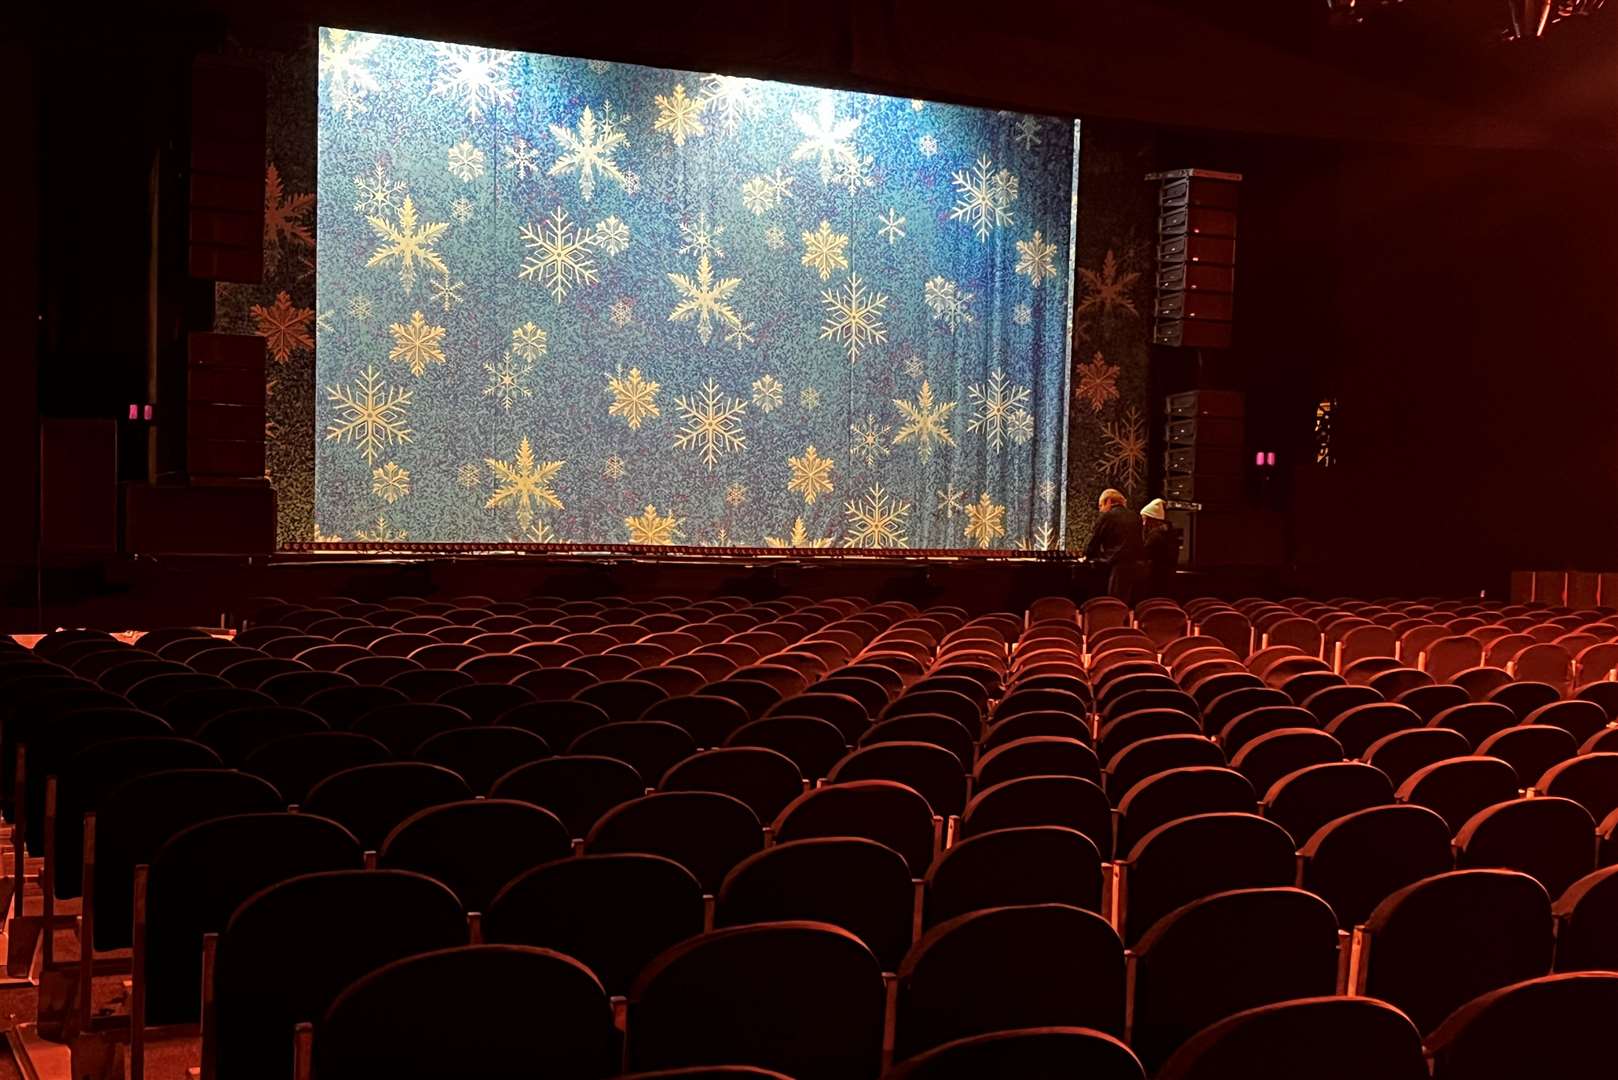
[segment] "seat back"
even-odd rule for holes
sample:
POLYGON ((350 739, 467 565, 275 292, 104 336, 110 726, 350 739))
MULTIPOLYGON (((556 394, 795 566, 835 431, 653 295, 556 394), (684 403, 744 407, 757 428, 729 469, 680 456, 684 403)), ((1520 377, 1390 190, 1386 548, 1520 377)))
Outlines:
POLYGON ((1396 792, 1397 801, 1428 807, 1439 814, 1453 833, 1458 831, 1473 814, 1488 806, 1516 798, 1518 794, 1518 779, 1514 769, 1497 757, 1474 755, 1466 757, 1446 759, 1424 767, 1409 776, 1396 792))
POLYGON ((885 992, 880 966, 870 951, 851 934, 823 923, 786 922, 715 930, 672 947, 649 965, 637 979, 630 996, 628 1063, 633 1070, 724 1063, 749 1064, 777 1070, 799 1080, 874 1080, 881 1067, 885 992))
POLYGON ((1299 847, 1299 884, 1327 900, 1345 930, 1362 923, 1387 895, 1413 882, 1452 869, 1451 834, 1446 822, 1432 810, 1411 804, 1378 805, 1349 813, 1322 826, 1299 847))
POLYGON ((1395 790, 1411 775, 1422 767, 1447 758, 1465 756, 1471 753, 1471 746, 1461 733, 1452 729, 1431 726, 1409 730, 1401 730, 1382 737, 1370 745, 1362 756, 1362 760, 1386 773, 1395 790))
POLYGON ((1286 831, 1274 823, 1249 813, 1208 813, 1177 819, 1150 832, 1127 854, 1127 901, 1121 920, 1125 942, 1137 941, 1159 918, 1196 899, 1232 889, 1291 885, 1296 874, 1294 846, 1286 831))
POLYGON ((1589 1073, 1593 1062, 1609 1059, 1612 1049, 1610 1018, 1618 1012, 1618 974, 1611 972, 1579 972, 1532 979, 1496 989, 1472 999, 1443 1022, 1428 1040, 1435 1080, 1495 1080, 1506 1077, 1537 1076, 1575 1076, 1589 1073))
POLYGON ((895 1059, 903 1059, 966 1035, 1048 1025, 1084 1026, 1115 1035, 1124 1031, 1124 950, 1116 932, 1097 914, 1059 903, 991 908, 962 915, 932 927, 911 950, 899 972, 895 1024, 895 1059), (1078 970, 1086 974, 1081 981, 1071 977, 1078 970))
POLYGON ((1291 1080, 1305 1074, 1312 1080, 1426 1080, 1428 1075, 1420 1034, 1398 1009, 1373 999, 1329 996, 1297 999, 1244 1010, 1212 1024, 1183 1044, 1157 1073, 1158 1080, 1226 1080, 1232 1076, 1250 1080, 1291 1080))
POLYGON ((1478 745, 1478 754, 1496 757, 1510 764, 1516 772, 1519 787, 1530 787, 1552 766, 1574 756, 1578 750, 1578 741, 1565 729, 1550 725, 1521 724, 1496 732, 1478 745))
POLYGON ((1101 904, 1101 852, 1093 841, 1075 830, 1057 826, 1032 826, 995 830, 962 840, 939 855, 928 870, 923 925, 929 928, 968 912, 1009 905, 1057 903, 1099 912, 1101 904))
POLYGON ((741 860, 764 847, 763 827, 754 813, 741 800, 715 792, 689 791, 665 791, 642 796, 609 809, 593 826, 585 839, 584 850, 592 854, 629 852, 660 855, 674 860, 692 872, 710 895, 717 892, 727 873, 741 860))
POLYGON ((703 888, 689 870, 670 859, 650 854, 619 853, 567 857, 535 867, 512 880, 494 897, 483 917, 485 941, 546 947, 579 959, 600 978, 609 994, 626 995, 637 973, 659 954, 704 929, 703 888))
POLYGON ((968 779, 955 752, 930 742, 892 741, 866 745, 852 752, 834 766, 827 779, 830 784, 863 780, 891 780, 910 787, 923 796, 935 815, 947 817, 959 816, 965 808, 968 779))
POLYGON ((1112 811, 1106 795, 1096 783, 1075 777, 1040 775, 1003 782, 976 793, 968 804, 958 834, 964 838, 999 829, 1028 826, 1056 825, 1075 829, 1090 839, 1105 854, 1111 849, 1112 811))
POLYGON ((515 800, 477 799, 430 806, 413 814, 391 830, 378 852, 377 865, 423 873, 449 886, 467 911, 484 912, 499 890, 520 873, 546 862, 572 853, 567 827, 552 812, 515 800))
POLYGON ((1254 813, 1258 799, 1250 781, 1234 769, 1211 766, 1191 766, 1170 769, 1140 781, 1119 801, 1114 849, 1120 854, 1128 853, 1151 831, 1171 821, 1197 814, 1223 812, 1254 813))
POLYGON ((829 785, 804 793, 785 808, 775 820, 772 830, 778 842, 815 837, 852 836, 874 840, 900 853, 914 877, 924 874, 936 848, 937 828, 932 811, 923 796, 907 785, 885 780, 859 780, 829 785))
POLYGON ((1351 975, 1351 990, 1389 1002, 1403 1010, 1420 1030, 1431 1032, 1450 1013, 1481 993, 1518 981, 1547 973, 1551 968, 1554 929, 1549 897, 1542 886, 1528 875, 1506 870, 1459 870, 1427 878, 1405 887, 1383 899, 1364 924, 1371 943, 1359 970, 1351 975))
POLYGON ((630 765, 615 758, 587 755, 562 755, 518 766, 498 779, 490 791, 490 797, 515 799, 543 807, 560 817, 574 839, 583 838, 609 809, 644 795, 646 787, 639 773, 630 765))
POLYGON ((312 787, 302 810, 330 818, 347 827, 367 850, 377 850, 394 827, 421 809, 471 798, 471 791, 459 775, 441 767, 420 762, 391 761, 353 767, 328 776, 312 787))
POLYGON ((1547 796, 1530 799, 1518 799, 1488 807, 1475 814, 1455 836, 1456 866, 1461 869, 1495 867, 1517 870, 1536 878, 1551 896, 1558 897, 1575 881, 1596 869, 1595 820, 1583 806, 1569 799, 1547 796))

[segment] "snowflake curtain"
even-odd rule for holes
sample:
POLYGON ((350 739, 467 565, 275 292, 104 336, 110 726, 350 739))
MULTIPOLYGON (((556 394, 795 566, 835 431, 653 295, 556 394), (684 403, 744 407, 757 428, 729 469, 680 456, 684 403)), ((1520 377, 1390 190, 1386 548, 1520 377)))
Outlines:
POLYGON ((331 312, 317 350, 316 538, 939 548, 1055 547, 1063 519, 1076 125, 1069 121, 773 83, 322 29, 320 35, 317 312, 331 312))

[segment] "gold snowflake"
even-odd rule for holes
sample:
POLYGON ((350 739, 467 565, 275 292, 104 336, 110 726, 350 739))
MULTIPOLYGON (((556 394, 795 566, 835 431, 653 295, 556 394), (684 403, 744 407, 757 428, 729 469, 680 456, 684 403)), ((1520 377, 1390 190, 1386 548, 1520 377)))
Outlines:
POLYGON ((1144 477, 1147 447, 1147 438, 1144 421, 1137 407, 1131 406, 1113 421, 1101 423, 1101 431, 1104 447, 1098 466, 1103 475, 1131 490, 1136 489, 1144 477))
POLYGON ((923 380, 915 403, 894 399, 894 403, 906 420, 893 439, 894 446, 915 439, 919 461, 929 461, 935 443, 952 446, 956 445, 949 428, 949 418, 959 402, 935 402, 929 383, 923 380))
POLYGON ((410 493, 410 472, 393 462, 388 462, 381 467, 373 469, 372 489, 373 494, 383 499, 390 505, 410 493))
POLYGON ((1119 396, 1117 381, 1120 368, 1116 365, 1107 363, 1100 352, 1096 350, 1091 361, 1077 365, 1075 371, 1078 377, 1073 390, 1074 399, 1088 402, 1092 412, 1100 412, 1105 405, 1119 396))
POLYGON ((448 149, 447 153, 448 171, 457 178, 463 181, 470 181, 484 173, 485 153, 465 139, 448 149))
POLYGON ((689 397, 676 396, 675 403, 686 425, 677 434, 674 445, 676 449, 698 450, 710 473, 719 458, 728 452, 739 452, 745 449, 745 435, 740 426, 739 420, 748 404, 740 399, 724 397, 713 379, 708 379, 700 392, 689 397))
POLYGON ((403 530, 394 531, 387 521, 385 514, 379 514, 374 525, 366 529, 356 530, 355 537, 358 541, 377 543, 382 542, 397 542, 407 540, 409 533, 403 530))
POLYGON ((1030 240, 1018 240, 1015 245, 1018 253, 1018 260, 1015 266, 1015 272, 1027 276, 1032 286, 1037 288, 1046 277, 1054 276, 1053 259, 1057 249, 1055 245, 1043 239, 1041 231, 1036 229, 1030 240))
POLYGON ((742 319, 730 305, 729 299, 742 282, 739 276, 715 280, 708 254, 702 254, 699 259, 695 281, 685 274, 669 273, 665 275, 682 297, 669 316, 670 321, 685 322, 696 318, 698 339, 705 345, 710 339, 712 332, 712 320, 716 318, 733 328, 742 324, 742 319))
POLYGON ((643 514, 624 519, 625 525, 629 532, 629 542, 634 544, 663 545, 672 544, 677 537, 680 520, 674 517, 672 512, 667 516, 660 516, 654 504, 648 504, 643 514))
POLYGON ((854 439, 850 446, 850 456, 857 460, 863 459, 868 468, 874 468, 878 459, 890 455, 891 451, 884 441, 891 429, 890 425, 878 425, 874 414, 869 414, 861 421, 856 421, 850 429, 854 439))
POLYGON ((779 380, 771 374, 766 374, 752 383, 752 404, 762 412, 767 414, 782 404, 784 389, 779 380))
POLYGON ((623 458, 615 453, 607 457, 603 463, 603 476, 609 480, 616 481, 623 479, 627 472, 626 464, 623 458))
POLYGON ((408 324, 390 323, 389 330, 394 339, 394 346, 389 353, 389 359, 403 361, 416 377, 423 375, 429 363, 446 364, 446 358, 440 344, 446 332, 445 328, 428 324, 421 311, 414 311, 408 324))
POLYGON ((988 549, 994 540, 1005 535, 1006 506, 993 503, 988 493, 984 491, 977 503, 964 506, 967 522, 964 533, 966 539, 974 541, 981 548, 988 549))
POLYGON ((328 400, 337 406, 337 419, 328 426, 326 439, 340 442, 352 442, 372 467, 384 447, 410 442, 413 433, 406 424, 407 410, 411 403, 412 390, 387 387, 380 373, 369 365, 351 389, 334 386, 328 387, 328 400))
POLYGON ((521 532, 520 542, 530 543, 549 544, 566 543, 544 520, 536 520, 521 532))
POLYGON ((849 266, 845 253, 849 239, 847 235, 834 232, 826 219, 822 219, 816 232, 803 231, 802 238, 805 249, 800 263, 818 271, 821 281, 828 280, 833 270, 845 269, 849 266))
POLYGON ((653 100, 660 113, 654 124, 654 130, 668 133, 676 147, 683 147, 687 137, 704 135, 707 131, 699 118, 710 99, 702 97, 688 98, 683 84, 676 84, 670 96, 656 95, 653 100))
POLYGON ((739 507, 745 503, 747 498, 747 488, 739 482, 732 482, 727 489, 725 500, 732 508, 739 507))
POLYGON ((849 140, 861 122, 857 117, 836 118, 835 101, 831 92, 822 92, 815 115, 793 112, 793 121, 804 138, 790 155, 793 161, 816 159, 822 182, 830 184, 835 166, 855 158, 855 151, 849 140))
POLYGON ((322 79, 329 79, 330 98, 333 111, 351 119, 358 113, 368 111, 364 101, 369 93, 380 91, 380 86, 374 75, 364 66, 383 39, 371 34, 355 34, 345 29, 330 28, 324 31, 319 40, 318 76, 322 79))
POLYGON ((560 304, 569 289, 581 285, 594 284, 600 279, 590 251, 597 241, 594 230, 580 230, 569 221, 565 210, 559 206, 540 225, 527 224, 521 228, 520 235, 529 252, 524 257, 518 276, 523 279, 537 280, 550 291, 556 301, 560 304))
POLYGON ((818 390, 813 387, 806 387, 799 393, 800 406, 807 411, 811 411, 818 407, 821 401, 821 396, 818 390))
POLYGON ((988 446, 993 451, 1002 451, 1008 431, 1015 437, 1022 426, 1022 418, 1029 416, 1024 404, 1031 398, 1029 389, 1011 384, 1001 369, 994 369, 986 384, 971 384, 967 391, 974 404, 974 415, 968 426, 969 431, 983 433, 988 446))
POLYGON ((845 502, 845 513, 849 520, 849 530, 843 541, 843 547, 880 548, 908 548, 908 539, 904 532, 907 517, 910 511, 910 502, 891 499, 878 483, 869 488, 862 500, 845 502))
POLYGON ((529 361, 538 360, 548 352, 548 341, 546 331, 536 326, 531 320, 512 330, 512 351, 523 359, 529 361))
POLYGON ((632 431, 638 429, 646 418, 660 416, 660 411, 655 399, 660 386, 657 382, 644 378, 638 367, 631 367, 626 377, 621 369, 617 375, 607 374, 607 389, 614 399, 608 410, 609 416, 622 416, 632 431))
POLYGON ((311 541, 315 543, 331 543, 340 542, 343 538, 339 535, 331 534, 327 534, 323 532, 318 522, 313 522, 311 541))
POLYGON ((809 536, 804 520, 801 515, 795 519, 788 536, 784 539, 772 536, 764 536, 765 546, 772 548, 830 548, 835 540, 831 537, 818 538, 809 536))
POLYGON ((479 486, 482 480, 479 466, 475 463, 465 463, 457 470, 457 482, 463 487, 469 489, 479 486))
POLYGON ((532 363, 517 360, 513 350, 508 350, 497 363, 485 362, 483 366, 489 380, 482 392, 484 396, 492 396, 508 412, 515 400, 532 398, 532 391, 525 382, 533 369, 532 363))
POLYGON ((367 319, 372 313, 373 308, 372 301, 366 296, 352 296, 347 303, 347 310, 350 317, 360 321, 367 319))
POLYGON ((399 211, 397 226, 380 216, 372 216, 367 220, 381 243, 366 262, 367 267, 374 267, 398 260, 400 264, 400 281, 407 293, 413 289, 417 262, 433 270, 448 272, 441 255, 432 248, 449 227, 447 222, 426 223, 418 226, 418 216, 412 198, 406 195, 399 211))
POLYGON ((1083 294, 1075 310, 1075 317, 1095 312, 1103 316, 1118 312, 1137 317, 1138 312, 1129 294, 1140 275, 1138 271, 1122 272, 1112 249, 1107 249, 1100 272, 1081 267, 1078 272, 1083 288, 1083 294))
POLYGON ((851 364, 858 364, 860 348, 886 341, 887 330, 879 318, 884 312, 888 298, 885 294, 867 290, 857 275, 851 273, 839 290, 822 290, 821 298, 826 311, 826 318, 819 336, 821 340, 832 339, 843 345, 851 364))
POLYGON ((1013 223, 1015 218, 1009 206, 1018 198, 1019 181, 1016 175, 1003 168, 996 171, 990 156, 984 155, 977 159, 971 170, 958 170, 951 175, 957 198, 950 212, 950 219, 968 222, 979 242, 984 242, 993 230, 1013 223))
POLYGON ((278 363, 286 364, 294 352, 313 348, 314 342, 307 328, 314 317, 313 309, 294 307, 287 291, 280 291, 270 307, 255 304, 250 307, 249 312, 257 320, 259 336, 264 336, 269 353, 278 363))
POLYGON ((801 493, 806 505, 812 505, 820 494, 830 493, 833 489, 831 474, 834 463, 833 459, 820 457, 815 447, 809 444, 802 456, 788 458, 791 475, 787 490, 801 493))
POLYGON ((266 167, 264 225, 264 251, 266 268, 273 271, 278 263, 284 244, 313 248, 314 240, 308 222, 303 219, 314 209, 315 196, 309 192, 287 196, 277 167, 272 163, 266 167))
POLYGON ((610 102, 606 102, 599 125, 591 108, 585 105, 575 132, 554 124, 549 129, 564 151, 549 168, 548 175, 554 177, 577 171, 581 198, 588 203, 593 197, 597 172, 624 187, 627 179, 612 157, 627 145, 627 134, 613 121, 610 102))
POLYGON ((520 441, 516 457, 510 462, 486 458, 485 463, 491 471, 497 486, 485 504, 485 509, 494 509, 509 503, 515 503, 518 528, 525 531, 534 519, 536 507, 562 508, 563 504, 551 485, 565 461, 536 462, 528 437, 524 436, 520 441))
POLYGON ((450 275, 446 270, 440 279, 434 279, 429 282, 433 300, 441 304, 444 311, 449 312, 455 304, 464 302, 465 282, 453 282, 450 275))
POLYGON ((621 297, 611 305, 610 317, 615 326, 626 327, 633 321, 633 312, 634 308, 633 301, 627 297, 621 297))
POLYGON ((750 78, 713 74, 703 75, 702 93, 706 108, 710 115, 717 116, 719 125, 723 127, 727 135, 735 135, 742 121, 756 118, 763 107, 759 92, 760 83, 750 78))

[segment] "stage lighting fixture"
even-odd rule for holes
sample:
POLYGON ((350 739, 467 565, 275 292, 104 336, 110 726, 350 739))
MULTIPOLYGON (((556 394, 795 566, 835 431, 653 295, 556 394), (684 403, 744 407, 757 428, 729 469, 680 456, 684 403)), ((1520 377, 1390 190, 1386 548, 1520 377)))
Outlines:
POLYGON ((1606 0, 1504 0, 1507 11, 1507 23, 1501 34, 1505 41, 1533 40, 1543 37, 1550 26, 1571 18, 1594 15, 1604 7, 1606 0))

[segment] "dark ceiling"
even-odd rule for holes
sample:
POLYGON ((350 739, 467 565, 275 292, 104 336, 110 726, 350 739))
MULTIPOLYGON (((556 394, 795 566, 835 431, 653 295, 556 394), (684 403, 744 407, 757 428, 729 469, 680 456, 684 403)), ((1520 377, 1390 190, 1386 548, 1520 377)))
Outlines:
POLYGON ((998 5, 977 0, 719 0, 675 4, 562 4, 505 0, 285 0, 248 6, 223 0, 184 0, 129 13, 151 32, 171 32, 197 20, 249 40, 292 40, 317 23, 689 69, 730 71, 1050 113, 1135 119, 1163 125, 1289 135, 1493 147, 1618 148, 1618 2, 1592 16, 1555 25, 1542 40, 1504 44, 1497 37, 1509 0, 1358 0, 1366 18, 1358 26, 1333 25, 1325 0, 1070 0, 998 5))

